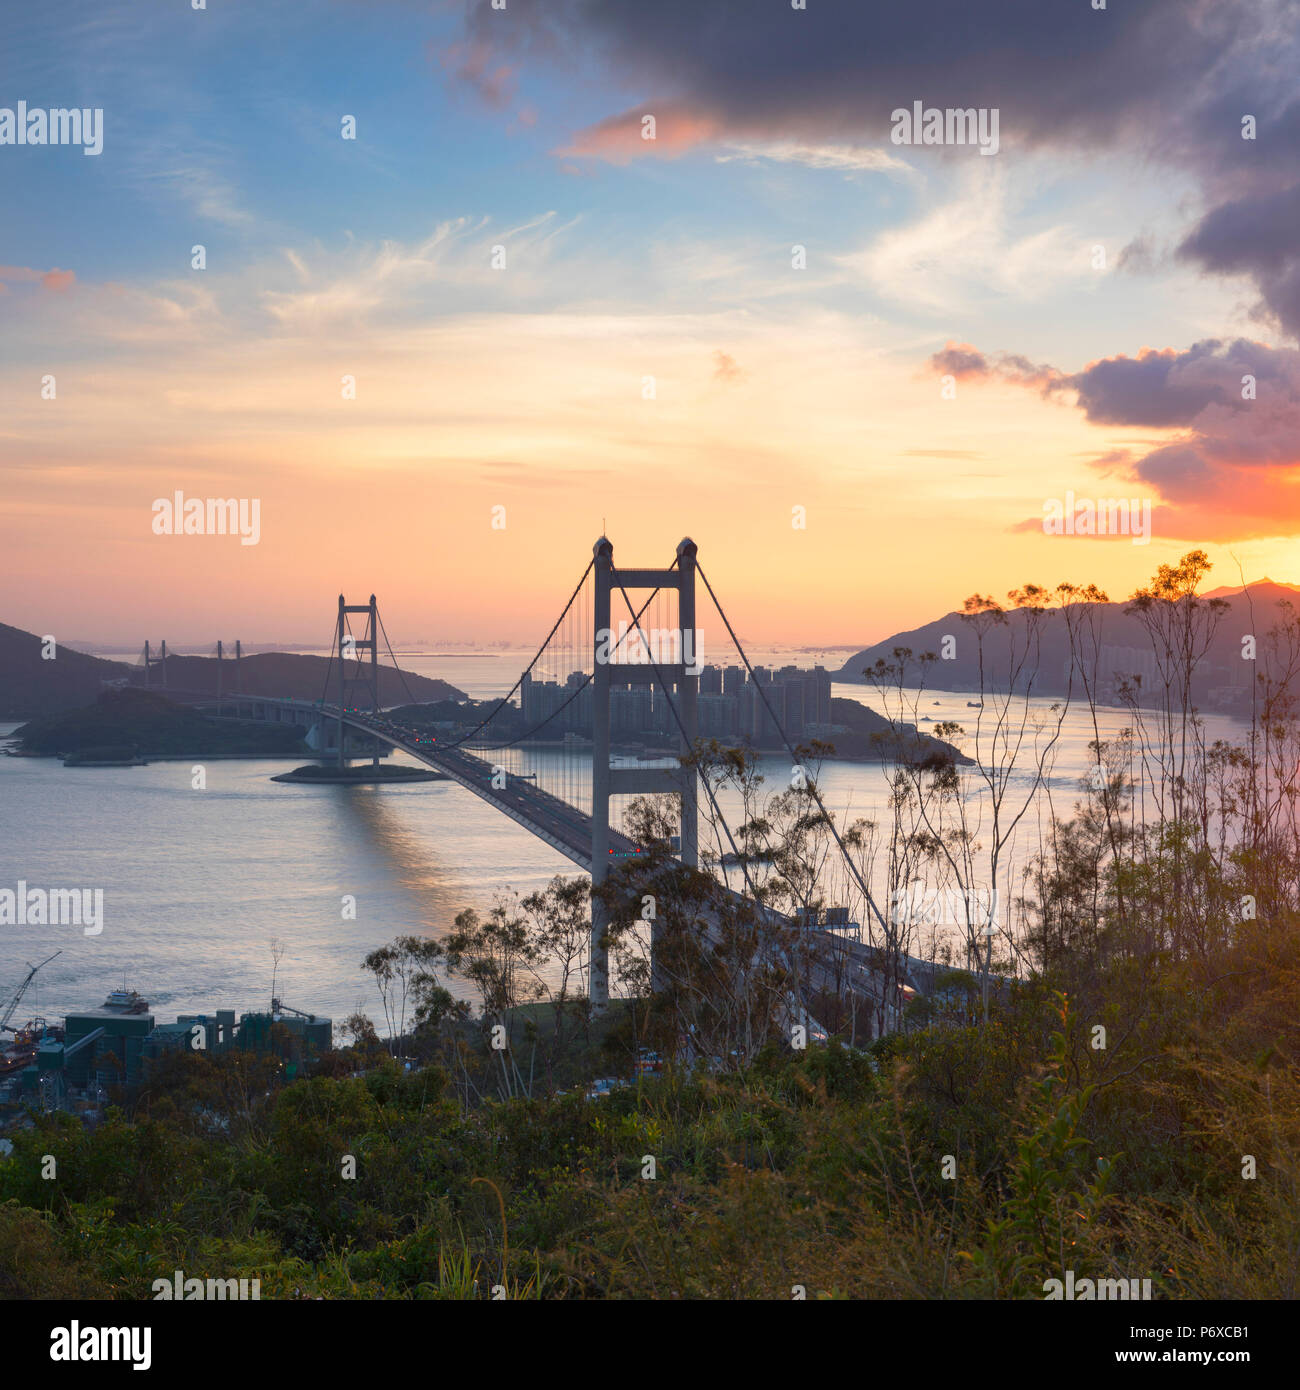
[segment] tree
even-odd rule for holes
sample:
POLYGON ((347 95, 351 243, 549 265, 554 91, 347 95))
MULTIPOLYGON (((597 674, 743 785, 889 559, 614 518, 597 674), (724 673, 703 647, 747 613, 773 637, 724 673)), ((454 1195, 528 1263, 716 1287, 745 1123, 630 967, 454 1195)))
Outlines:
POLYGON ((380 994, 390 1044, 395 1041, 398 1061, 405 1057, 408 1009, 414 1009, 418 1018, 421 1005, 425 1010, 425 1019, 433 1005, 431 991, 438 989, 434 968, 444 953, 439 943, 429 938, 404 935, 398 937, 391 943, 367 954, 362 966, 373 974, 380 994))

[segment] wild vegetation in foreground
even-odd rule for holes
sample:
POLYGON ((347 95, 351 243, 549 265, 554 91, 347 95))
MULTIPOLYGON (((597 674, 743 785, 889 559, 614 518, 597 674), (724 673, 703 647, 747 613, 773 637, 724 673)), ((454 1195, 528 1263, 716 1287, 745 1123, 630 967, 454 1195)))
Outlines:
MULTIPOLYGON (((1216 608, 1194 597, 1205 564, 1195 553, 1134 598, 1161 656, 1167 697, 1120 739, 1095 744, 1097 766, 1067 818, 1051 817, 1031 857, 1011 855, 1025 749, 1035 778, 1044 778, 1060 723, 1032 722, 1019 696, 986 692, 979 717, 993 722, 967 782, 948 767, 897 766, 890 822, 838 832, 862 866, 877 852, 891 889, 918 880, 967 888, 982 864, 999 887, 1019 862, 1008 913, 965 921, 965 959, 929 997, 905 1005, 896 984, 915 943, 908 914, 891 911, 879 928, 866 1011, 832 1018, 830 1042, 792 1047, 794 1019, 827 1015, 834 961, 817 961, 763 909, 815 906, 818 859, 836 832, 808 779, 760 802, 744 757, 700 750, 702 777, 738 784, 749 814, 726 842, 745 867, 746 892, 727 897, 713 874, 685 869, 663 850, 612 878, 610 942, 637 994, 605 1019, 591 1020, 582 992, 581 943, 590 907, 580 880, 459 920, 445 943, 406 936, 370 956, 390 1042, 363 1016, 348 1021, 353 1044, 287 1087, 273 1055, 173 1056, 92 1131, 58 1113, 14 1134, 14 1154, 0 1163, 0 1289, 9 1297, 149 1297, 158 1278, 259 1278, 263 1298, 1042 1298, 1049 1279, 1150 1279, 1155 1298, 1295 1298, 1300 1275, 1300 862, 1295 828, 1297 626, 1286 612, 1259 677, 1260 715, 1245 747, 1207 746, 1186 691, 1216 608), (628 1069, 642 1047, 665 1057, 664 1071, 590 1099, 584 1081, 628 1069), (472 983, 483 1007, 477 1019, 447 990, 448 974, 472 983), (644 947, 650 932, 659 946, 654 993, 644 947), (980 822, 966 797, 986 778, 980 822)), ((1087 592, 1061 586, 1084 671, 1098 645, 1087 592)), ((664 806, 636 807, 647 844, 669 825, 664 806)), ((978 599, 967 605, 976 637, 1002 610, 978 599)), ((1024 590, 1017 603, 1045 605, 1044 590, 1024 590)))
POLYGON ((14 1135, 15 1153, 0 1166, 0 1285, 8 1297, 151 1297, 153 1282, 177 1269, 203 1277, 260 1278, 262 1297, 357 1298, 535 1297, 742 1298, 838 1297, 1041 1297, 1048 1278, 1151 1278, 1156 1298, 1294 1298, 1300 1261, 1300 1106, 1295 1067, 1300 962, 1294 921, 1253 929, 1216 959, 1182 963, 1131 958, 1076 982, 1068 1001, 1046 982, 1016 990, 986 1026, 954 1017, 854 1052, 835 1042, 794 1055, 770 1044, 742 1070, 723 1074, 669 1072, 591 1101, 579 1092, 459 1104, 450 1071, 438 1062, 406 1074, 389 1058, 362 1076, 321 1076, 275 1088, 271 1058, 180 1056, 134 1103, 92 1131, 63 1114, 14 1135), (1096 1026, 1107 1028, 1107 1048, 1093 1047, 1096 1026))

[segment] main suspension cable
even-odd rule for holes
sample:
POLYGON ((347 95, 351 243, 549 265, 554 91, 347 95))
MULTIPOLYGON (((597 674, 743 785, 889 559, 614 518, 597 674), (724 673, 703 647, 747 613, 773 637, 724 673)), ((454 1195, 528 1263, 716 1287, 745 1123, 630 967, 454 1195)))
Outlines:
MULTIPOLYGON (((755 679, 754 670, 702 567, 697 563, 697 569, 714 605, 730 636, 767 711, 791 758, 799 766, 799 759, 761 684, 755 679)), ((832 817, 828 812, 817 788, 815 779, 811 779, 807 784, 829 827, 844 860, 862 892, 868 906, 878 920, 887 942, 890 938, 890 930, 861 874, 846 847, 832 817)))
MULTIPOLYGON (((756 904, 760 907, 765 907, 758 895, 758 891, 749 873, 747 857, 740 852, 727 821, 718 803, 707 777, 700 777, 714 811, 725 832, 733 854, 739 863, 747 885, 756 904)), ((693 757, 695 752, 673 700, 666 687, 655 663, 651 663, 651 671, 664 694, 668 707, 676 722, 683 742, 693 757)), ((639 625, 640 613, 634 613, 626 588, 619 586, 629 612, 633 617, 633 627, 641 635, 643 644, 647 646, 639 625)))
POLYGON ((457 748, 478 734, 505 706, 519 689, 545 651, 547 646, 583 587, 594 566, 595 560, 593 556, 559 617, 529 665, 524 669, 515 685, 482 722, 473 730, 460 739, 445 745, 446 748, 457 748))
MULTIPOLYGON (((573 693, 543 721, 532 729, 505 743, 488 745, 492 751, 503 751, 538 733, 550 723, 581 695, 582 691, 594 680, 594 672, 585 676, 582 684, 574 689, 573 693)), ((657 588, 634 617, 634 624, 659 591, 657 588)), ((611 649, 611 657, 622 645, 628 634, 624 633, 611 649)))

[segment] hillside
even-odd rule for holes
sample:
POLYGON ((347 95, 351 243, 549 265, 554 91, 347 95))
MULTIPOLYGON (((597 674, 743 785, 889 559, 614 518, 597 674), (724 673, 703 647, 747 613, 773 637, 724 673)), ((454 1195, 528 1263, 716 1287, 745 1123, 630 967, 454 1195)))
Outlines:
MULTIPOLYGON (((93 703, 107 685, 125 680, 136 686, 143 683, 143 669, 128 664, 100 659, 58 644, 53 659, 42 659, 42 637, 0 623, 0 720, 19 720, 84 708, 93 703)), ((316 700, 323 694, 328 666, 328 658, 275 652, 245 656, 240 663, 239 689, 245 694, 316 700)), ((380 702, 387 706, 411 701, 464 700, 464 693, 447 682, 379 666, 380 702)), ((218 663, 215 657, 168 656, 165 690, 217 694, 218 663)), ((221 683, 224 694, 235 692, 235 663, 230 658, 221 664, 221 683)), ((337 693, 337 670, 328 694, 332 700, 337 693)))
POLYGON ((107 682, 127 677, 132 668, 123 664, 89 656, 62 645, 56 646, 53 659, 42 659, 42 637, 0 623, 0 719, 17 720, 86 706, 96 699, 107 682))
POLYGON ((191 707, 176 704, 158 692, 130 688, 104 689, 89 706, 34 719, 17 731, 24 751, 45 754, 86 754, 113 750, 116 756, 150 756, 225 753, 297 756, 308 755, 301 728, 279 724, 253 724, 208 718, 191 707))
MULTIPOLYGON (((238 689, 245 695, 279 696, 306 700, 337 699, 337 665, 325 689, 330 666, 328 657, 267 652, 241 658, 238 689)), ((378 669, 380 704, 386 707, 418 701, 465 700, 466 694, 443 680, 428 678, 381 664, 378 669)), ((167 662, 167 687, 188 692, 217 694, 218 664, 215 657, 169 656, 167 662)), ((223 693, 232 694, 236 688, 235 662, 229 657, 219 665, 223 693)), ((355 693, 349 691, 349 703, 355 693)))
MULTIPOLYGON (((1245 588, 1226 586, 1203 596, 1225 604, 1213 641, 1198 666, 1193 685, 1195 697, 1202 707, 1240 714, 1249 713, 1254 676, 1266 668, 1275 648, 1269 634, 1284 621, 1283 602, 1300 607, 1300 593, 1291 586, 1265 581, 1245 588), (1242 637, 1254 633, 1258 643, 1258 661, 1242 660, 1242 637)), ((980 690, 980 651, 974 626, 955 610, 924 626, 896 634, 854 654, 834 677, 840 682, 866 684, 864 672, 881 660, 893 664, 895 648, 910 648, 909 684, 922 682, 917 660, 925 653, 941 654, 947 636, 956 639, 953 658, 934 660, 923 673, 925 687, 959 691, 980 690)), ((1147 629, 1139 616, 1125 613, 1126 601, 1084 606, 1096 618, 1100 647, 1095 674, 1099 698, 1114 699, 1122 681, 1140 677, 1143 694, 1153 696, 1160 682, 1147 629)), ((1044 619, 1037 668, 1027 669, 1017 688, 1025 689, 1032 677, 1032 693, 1048 696, 1064 695, 1070 682, 1069 641, 1063 616, 1055 609, 1044 619)), ((992 626, 984 640, 984 689, 1004 688, 1012 650, 1019 656, 1024 653, 1028 614, 1010 609, 1007 623, 992 626)), ((1073 695, 1083 697, 1079 674, 1074 672, 1073 695)))
POLYGON ((849 732, 833 734, 828 741, 834 746, 836 758, 867 761, 891 761, 896 758, 906 761, 928 763, 935 760, 970 766, 974 761, 959 751, 954 745, 923 732, 918 733, 915 726, 908 724, 896 730, 887 718, 855 701, 836 697, 831 700, 831 715, 833 724, 847 728, 849 732))
POLYGON ((1252 585, 1225 585, 1206 592, 1199 596, 1206 599, 1217 598, 1232 598, 1248 592, 1257 600, 1263 598, 1273 602, 1279 597, 1286 597, 1295 601, 1300 599, 1300 586, 1273 581, 1267 578, 1252 585))

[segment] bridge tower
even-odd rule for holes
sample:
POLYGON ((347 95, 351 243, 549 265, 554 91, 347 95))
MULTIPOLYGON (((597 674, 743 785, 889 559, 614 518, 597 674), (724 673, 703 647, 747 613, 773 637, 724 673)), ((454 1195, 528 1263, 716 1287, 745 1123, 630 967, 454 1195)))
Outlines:
MULTIPOLYGON (((219 712, 223 695, 223 663, 225 659, 223 640, 218 639, 216 646, 217 672, 217 699, 219 712)), ((242 642, 237 638, 235 645, 236 694, 242 694, 242 642)))
POLYGON ((152 656, 150 643, 147 639, 144 646, 144 684, 147 689, 150 685, 150 670, 154 667, 158 667, 161 674, 161 686, 165 689, 167 685, 166 667, 165 663, 167 658, 166 643, 165 638, 161 643, 159 656, 152 656))
MULTIPOLYGON (((594 626, 592 833, 592 883, 595 890, 608 877, 610 854, 609 802, 612 795, 679 791, 681 805, 680 863, 698 868, 698 773, 685 761, 678 772, 611 768, 611 711, 612 593, 642 589, 674 590, 678 595, 677 661, 655 661, 656 669, 675 706, 679 753, 689 759, 698 735, 697 699, 700 649, 696 627, 695 583, 697 546, 687 537, 678 546, 676 568, 615 570, 612 543, 603 535, 594 545, 594 626)), ((602 939, 609 924, 607 908, 593 895, 589 995, 593 1012, 601 1012, 608 1004, 608 951, 602 939)), ((663 987, 657 963, 664 928, 657 916, 651 923, 652 987, 663 987)))
MULTIPOLYGON (((338 765, 341 769, 347 765, 343 711, 349 707, 349 698, 355 701, 359 695, 368 698, 371 712, 376 715, 380 712, 378 669, 378 620, 376 596, 372 593, 366 605, 347 605, 344 595, 339 594, 335 641, 339 662, 337 687, 338 721, 338 765), (367 614, 367 622, 362 636, 358 638, 347 632, 347 614, 367 614), (356 657, 356 674, 350 678, 347 674, 347 660, 356 657), (368 671, 359 654, 368 651, 370 657, 368 671)), ((376 741, 373 754, 373 768, 379 768, 379 747, 376 741)))

